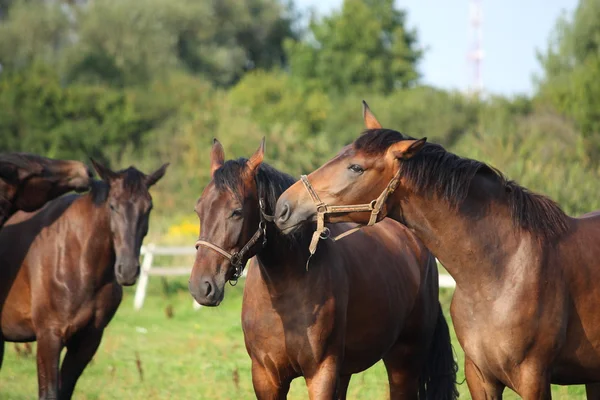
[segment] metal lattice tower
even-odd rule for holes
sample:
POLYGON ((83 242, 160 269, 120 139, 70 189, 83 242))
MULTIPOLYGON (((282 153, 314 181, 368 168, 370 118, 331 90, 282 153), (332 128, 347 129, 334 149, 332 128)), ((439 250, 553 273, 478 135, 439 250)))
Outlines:
POLYGON ((482 0, 469 0, 470 4, 470 31, 471 47, 468 53, 468 58, 470 73, 469 92, 476 95, 483 93, 483 83, 481 71, 482 63, 484 56, 482 44, 482 29, 483 19, 482 0))

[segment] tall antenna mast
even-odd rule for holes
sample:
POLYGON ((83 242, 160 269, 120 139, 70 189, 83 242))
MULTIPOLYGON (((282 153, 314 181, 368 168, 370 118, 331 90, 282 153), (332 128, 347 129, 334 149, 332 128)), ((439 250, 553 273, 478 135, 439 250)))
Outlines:
POLYGON ((471 47, 468 53, 468 57, 470 73, 469 92, 474 95, 480 95, 483 91, 483 83, 481 71, 482 63, 484 56, 482 44, 482 31, 483 17, 482 0, 470 0, 470 34, 472 42, 471 47))

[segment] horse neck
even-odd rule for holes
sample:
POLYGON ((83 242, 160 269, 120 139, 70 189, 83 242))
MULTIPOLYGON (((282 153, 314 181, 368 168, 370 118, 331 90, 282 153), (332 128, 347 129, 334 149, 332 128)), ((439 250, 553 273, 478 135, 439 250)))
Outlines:
MULTIPOLYGON (((304 234, 296 242, 289 238, 282 235, 272 223, 267 224, 267 244, 256 256, 261 273, 262 278, 267 286, 276 292, 287 289, 292 284, 306 275, 306 263, 308 259, 308 242, 304 239, 308 236, 304 234)), ((304 227, 300 229, 309 229, 304 227)))
MULTIPOLYGON (((391 213, 390 217, 404 222, 436 257, 456 281, 458 287, 472 293, 488 290, 493 290, 507 278, 507 274, 514 275, 515 271, 509 270, 517 264, 510 260, 523 254, 530 254, 538 244, 531 235, 514 226, 511 211, 501 188, 494 182, 486 177, 476 176, 473 180, 466 199, 457 207, 451 207, 447 201, 436 196, 411 194, 407 196, 396 194, 393 199, 401 204, 401 211, 391 213)), ((534 266, 525 272, 520 268, 517 279, 529 279, 529 275, 536 273, 534 266)))

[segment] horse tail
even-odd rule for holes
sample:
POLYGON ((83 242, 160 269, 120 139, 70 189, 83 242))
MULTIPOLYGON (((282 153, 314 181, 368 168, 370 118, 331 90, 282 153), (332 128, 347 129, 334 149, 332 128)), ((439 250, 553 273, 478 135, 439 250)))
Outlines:
POLYGON ((456 375, 458 370, 458 366, 454 358, 453 348, 451 342, 449 328, 440 305, 433 337, 431 345, 419 384, 419 400, 452 400, 457 399, 459 395, 456 386, 456 375))

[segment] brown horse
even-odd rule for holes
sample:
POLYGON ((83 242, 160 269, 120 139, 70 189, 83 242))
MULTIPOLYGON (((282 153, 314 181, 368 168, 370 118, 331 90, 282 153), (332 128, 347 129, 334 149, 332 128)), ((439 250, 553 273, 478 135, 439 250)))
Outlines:
MULTIPOLYGON (((508 386, 526 399, 547 399, 551 397, 550 384, 587 384, 588 398, 600 399, 596 382, 600 382, 600 319, 597 308, 600 303, 600 215, 596 214, 575 218, 568 217, 552 200, 529 191, 504 177, 501 173, 481 162, 460 157, 422 139, 414 140, 395 131, 384 129, 365 106, 366 132, 329 162, 308 176, 308 181, 324 203, 342 205, 370 201, 384 190, 389 182, 395 179, 398 185, 382 208, 380 218, 387 216, 403 223, 412 230, 439 259, 457 282, 451 310, 457 335, 466 355, 465 372, 473 399, 496 399, 502 397, 503 389, 508 386)), ((304 187, 296 183, 280 197, 275 214, 279 228, 289 231, 296 225, 315 216, 315 208, 304 187)), ((332 216, 331 220, 364 223, 368 217, 363 213, 332 216)))
POLYGON ((32 211, 39 209, 47 202, 67 192, 74 190, 87 190, 90 184, 91 172, 83 163, 77 161, 55 160, 27 153, 0 153, 0 228, 9 217, 19 210, 32 211))
POLYGON ((119 306, 122 295, 121 285, 133 285, 139 273, 139 256, 143 238, 147 233, 152 200, 148 189, 164 175, 167 164, 147 176, 133 167, 115 173, 97 163, 93 163, 102 181, 93 182, 91 191, 84 195, 71 195, 59 198, 34 214, 18 213, 9 220, 0 234, 0 264, 18 273, 4 306, 1 323, 2 333, 6 341, 21 342, 37 341, 37 355, 39 395, 42 399, 70 399, 77 380, 97 350, 104 330, 119 306), (59 372, 60 352, 66 346, 67 352, 59 372))
POLYGON ((448 328, 438 301, 438 277, 435 259, 408 230, 391 220, 356 234, 334 245, 323 241, 307 268, 307 230, 290 237, 281 235, 265 214, 273 210, 279 195, 294 182, 293 178, 263 163, 264 143, 250 159, 224 161, 223 149, 216 139, 212 151, 212 180, 204 190, 196 205, 202 228, 189 288, 194 298, 203 305, 215 306, 222 302, 226 281, 238 278, 247 260, 256 255, 247 275, 242 306, 242 325, 247 349, 252 361, 252 376, 255 393, 259 399, 284 399, 294 378, 304 375, 311 399, 344 399, 352 374, 365 370, 382 358, 387 368, 392 399, 452 399, 456 397, 455 382, 456 366, 453 357, 448 328))

